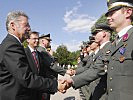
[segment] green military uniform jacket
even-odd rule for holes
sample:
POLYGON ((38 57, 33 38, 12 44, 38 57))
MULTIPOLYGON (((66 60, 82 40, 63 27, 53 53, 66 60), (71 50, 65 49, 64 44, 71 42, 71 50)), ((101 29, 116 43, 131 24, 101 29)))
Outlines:
POLYGON ((82 73, 81 73, 77 75, 72 78, 74 82, 73 87, 76 89, 92 82, 96 80, 96 83, 93 84, 95 84, 94 87, 90 90, 91 92, 92 98, 89 99, 94 100, 98 100, 103 96, 101 95, 105 94, 106 90, 106 74, 103 64, 99 64, 99 61, 101 61, 101 55, 106 55, 103 53, 107 53, 105 52, 107 49, 108 52, 109 47, 106 46, 110 46, 108 43, 103 47, 103 49, 99 51, 97 55, 95 56, 93 60, 94 63, 91 63, 91 64, 90 68, 82 73), (105 51, 103 50, 105 49, 105 51), (106 47, 106 50, 105 48, 106 47))
POLYGON ((133 100, 133 28, 131 28, 122 38, 118 44, 116 46, 115 43, 114 43, 111 49, 111 54, 110 61, 108 67, 108 71, 107 84, 108 90, 107 92, 108 96, 108 100, 133 100))

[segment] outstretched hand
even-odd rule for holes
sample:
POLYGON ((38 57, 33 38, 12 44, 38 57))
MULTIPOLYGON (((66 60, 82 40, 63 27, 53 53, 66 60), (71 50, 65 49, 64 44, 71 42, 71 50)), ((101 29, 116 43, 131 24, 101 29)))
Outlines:
POLYGON ((62 79, 59 79, 58 82, 58 91, 62 93, 65 93, 66 91, 66 89, 67 85, 66 80, 62 79))
POLYGON ((63 77, 63 78, 58 80, 58 91, 62 93, 65 93, 67 90, 68 89, 72 86, 73 82, 72 78, 67 74, 63 77))
POLYGON ((76 71, 75 73, 75 70, 71 69, 68 69, 66 72, 66 74, 69 74, 71 76, 75 75, 76 71))

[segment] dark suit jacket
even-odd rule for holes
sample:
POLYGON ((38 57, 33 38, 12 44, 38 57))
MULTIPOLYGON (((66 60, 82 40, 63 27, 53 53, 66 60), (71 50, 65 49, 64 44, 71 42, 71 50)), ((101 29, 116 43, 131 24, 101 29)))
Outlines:
MULTIPOLYGON (((33 73, 38 75, 41 76, 45 77, 45 72, 44 65, 42 60, 42 56, 41 56, 40 52, 37 51, 38 57, 39 67, 39 71, 38 69, 35 62, 33 57, 32 54, 32 53, 29 47, 27 47, 26 49, 25 47, 25 51, 29 64, 31 69, 33 73)), ((41 91, 33 90, 31 91, 32 95, 33 93, 32 100, 42 100, 42 92, 41 91)))
POLYGON ((108 70, 107 84, 108 90, 108 100, 133 100, 133 28, 131 28, 126 34, 124 40, 124 36, 121 40, 116 46, 115 43, 113 45, 111 49, 111 54, 108 70), (125 48, 125 51, 122 55, 120 52, 122 52, 124 49, 122 48, 125 48), (120 60, 123 55, 124 58, 121 62, 120 60))
POLYGON ((34 89, 41 91, 48 92, 55 91, 53 92, 57 91, 57 81, 55 80, 50 79, 41 77, 31 72, 31 69, 28 61, 23 47, 15 37, 9 34, 8 34, 4 40, 2 42, 0 46, 0 100, 31 100, 32 95, 33 96, 30 91, 27 90, 27 88, 34 89))
POLYGON ((57 66, 57 64, 54 59, 50 54, 49 55, 47 51, 46 53, 46 50, 42 47, 40 45, 37 49, 42 55, 43 57, 45 68, 47 71, 46 72, 46 76, 52 78, 57 78, 58 74, 64 75, 66 72, 67 71, 59 66, 57 66))

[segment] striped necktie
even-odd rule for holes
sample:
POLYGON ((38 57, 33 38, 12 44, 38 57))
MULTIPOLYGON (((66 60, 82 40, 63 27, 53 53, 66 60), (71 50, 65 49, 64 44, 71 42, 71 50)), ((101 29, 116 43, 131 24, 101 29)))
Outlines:
POLYGON ((39 68, 39 64, 37 59, 37 55, 36 51, 33 51, 32 53, 35 63, 37 67, 38 70, 39 68))

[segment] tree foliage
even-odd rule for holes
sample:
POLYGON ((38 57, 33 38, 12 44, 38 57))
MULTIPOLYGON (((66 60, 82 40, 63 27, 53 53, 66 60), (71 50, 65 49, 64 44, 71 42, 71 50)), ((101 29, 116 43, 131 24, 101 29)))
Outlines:
MULTIPOLYGON (((95 29, 95 25, 98 24, 107 24, 108 26, 107 20, 107 18, 104 13, 96 22, 91 28, 91 32, 93 32, 95 29)), ((116 32, 112 32, 110 40, 113 41, 115 37, 116 32)))
POLYGON ((25 49, 28 45, 28 44, 26 40, 22 43, 24 47, 25 49))
POLYGON ((57 47, 56 52, 53 54, 56 58, 57 56, 58 61, 60 65, 73 65, 77 64, 77 59, 79 55, 79 51, 73 52, 68 51, 67 47, 64 45, 59 45, 61 46, 57 47))

